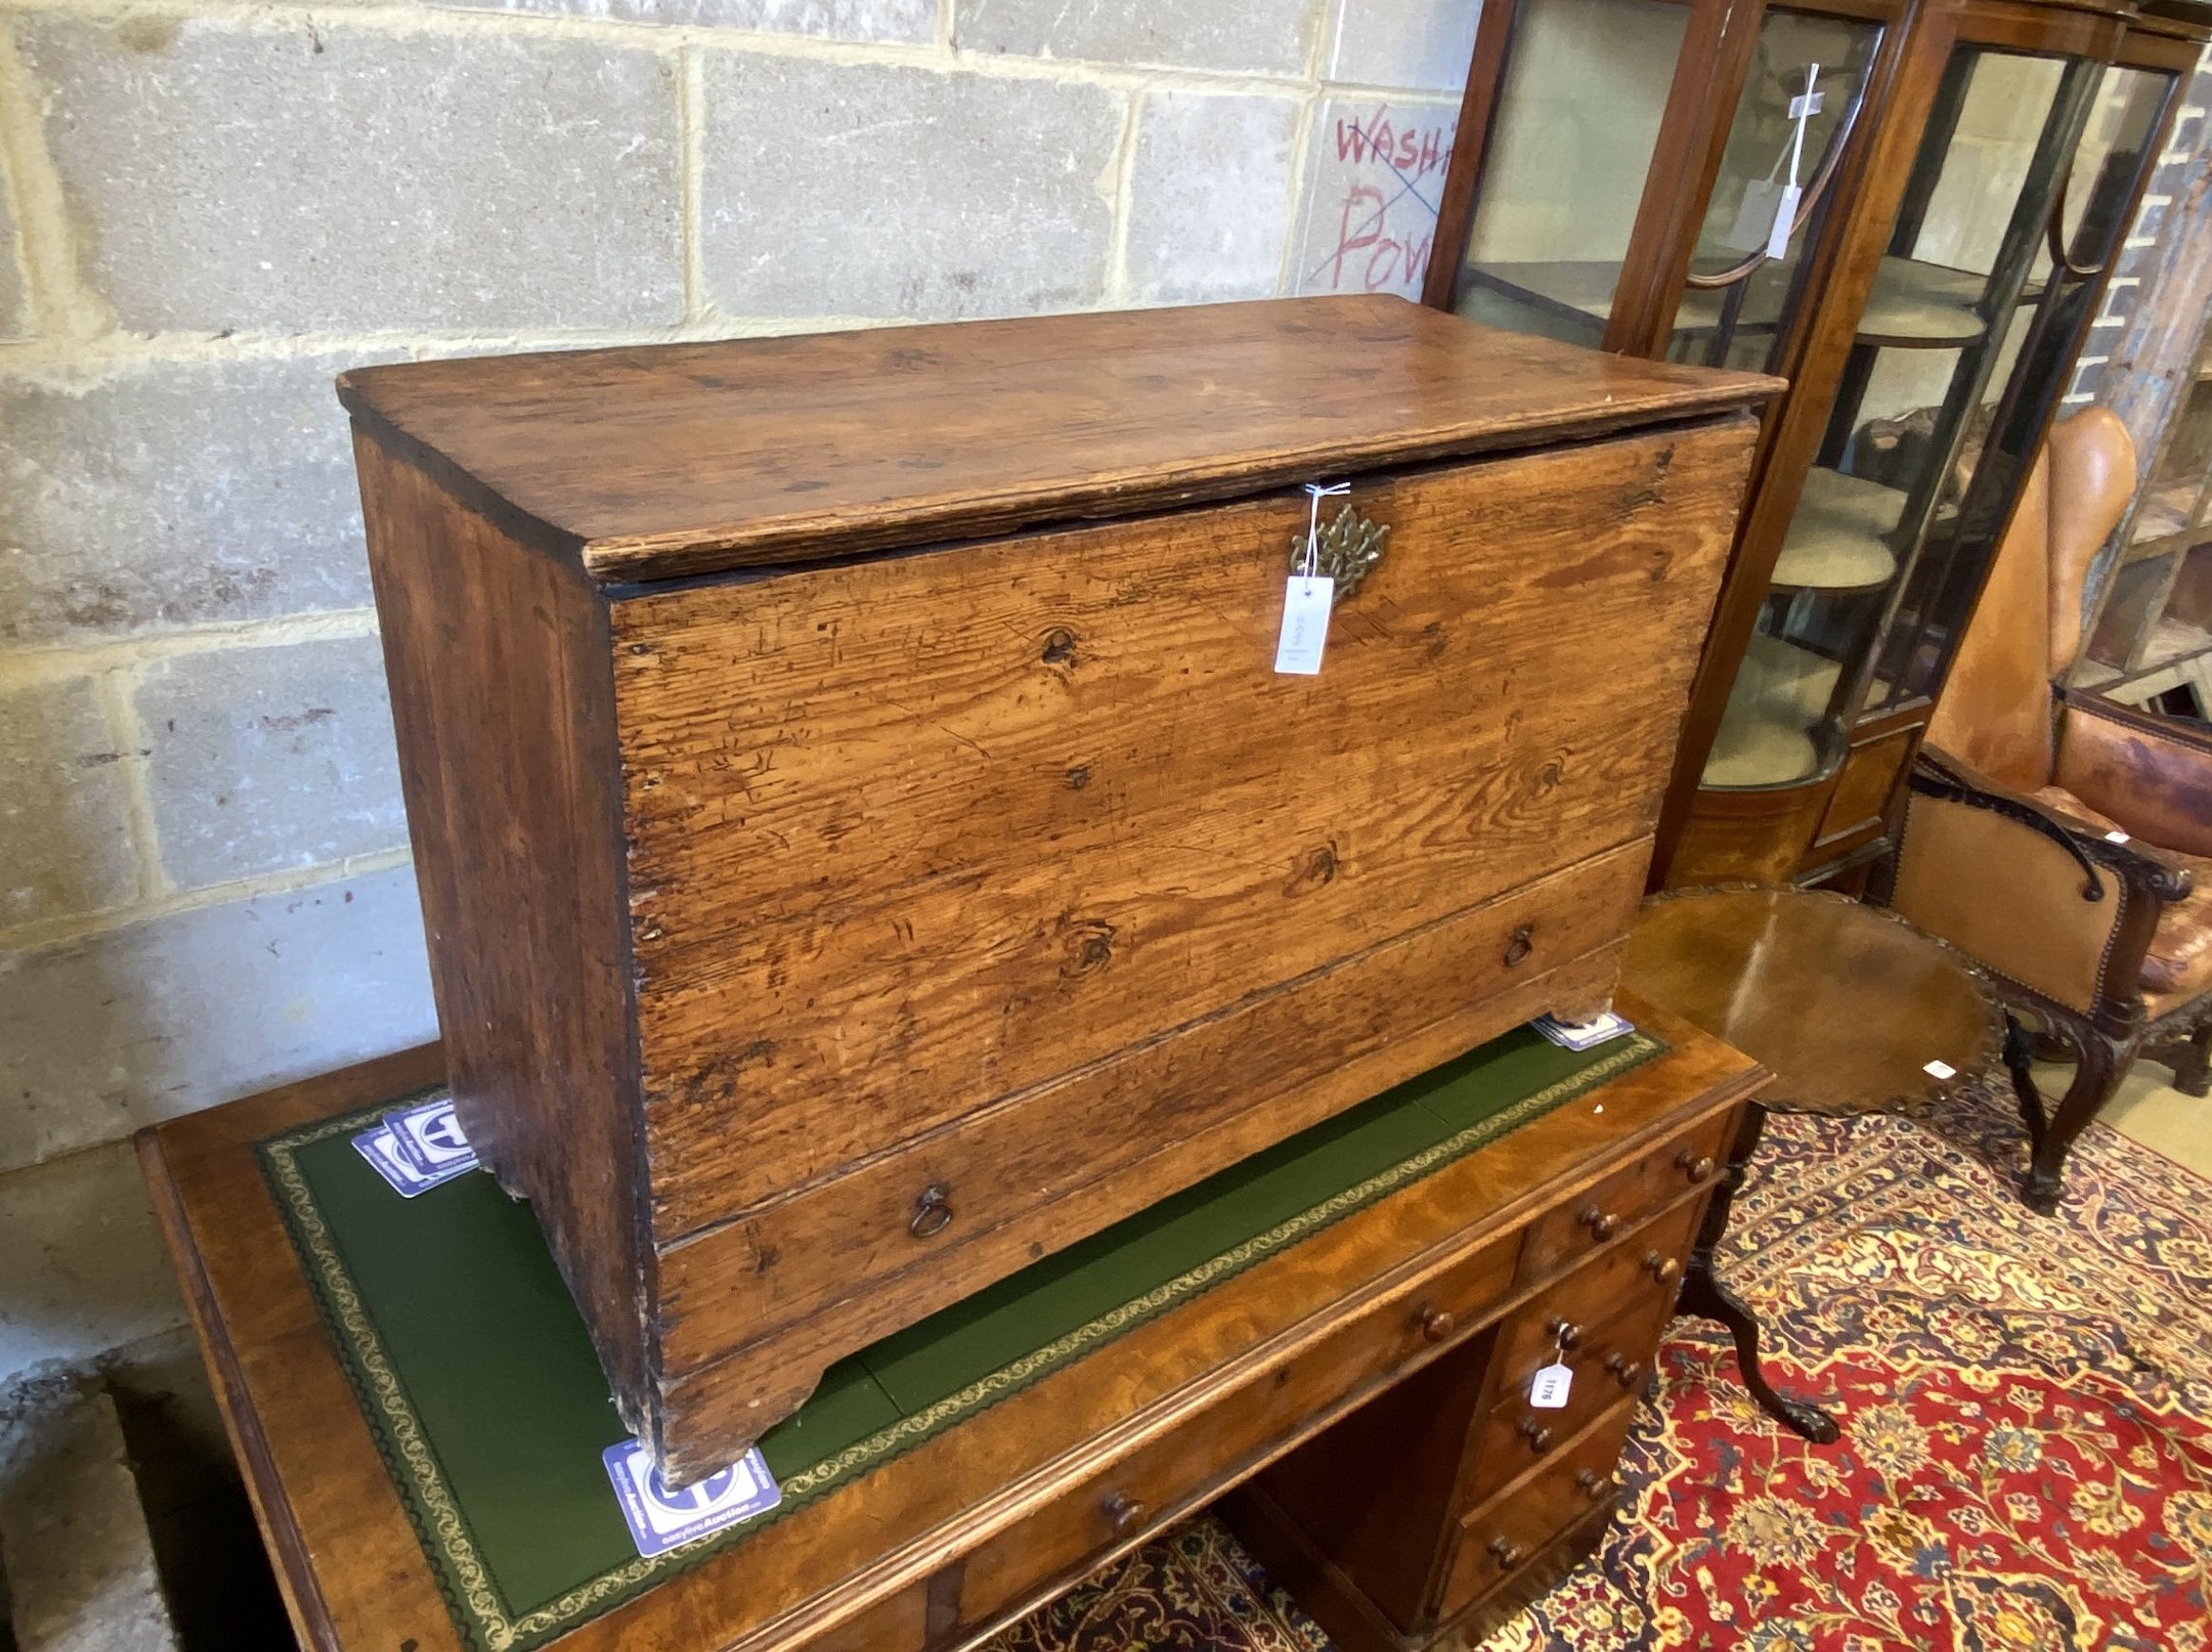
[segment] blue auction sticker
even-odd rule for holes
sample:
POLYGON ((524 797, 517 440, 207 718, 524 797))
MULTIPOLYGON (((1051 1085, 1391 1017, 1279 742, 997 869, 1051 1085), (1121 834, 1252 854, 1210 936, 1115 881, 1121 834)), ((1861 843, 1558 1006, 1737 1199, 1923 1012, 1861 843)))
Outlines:
POLYGON ((391 1187, 403 1196, 410 1198, 474 1170, 477 1162, 473 1154, 438 1171, 427 1173, 418 1168, 402 1150, 390 1125, 381 1124, 351 1138, 355 1148, 391 1187))
POLYGON ((736 1463, 680 1492, 665 1488, 643 1446, 628 1438, 605 1450, 603 1461, 640 1556, 649 1558, 715 1533, 778 1507, 782 1496, 758 1447, 751 1450, 736 1463))
POLYGON ((423 1175, 434 1175, 454 1168, 474 1168, 478 1156, 459 1127, 450 1098, 443 1098, 422 1105, 386 1115, 384 1123, 392 1131, 397 1151, 423 1175))

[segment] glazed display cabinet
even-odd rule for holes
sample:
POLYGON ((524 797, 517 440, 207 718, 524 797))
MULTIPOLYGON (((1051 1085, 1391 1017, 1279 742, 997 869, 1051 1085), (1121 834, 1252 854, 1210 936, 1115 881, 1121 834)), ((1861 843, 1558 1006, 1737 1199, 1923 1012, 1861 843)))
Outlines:
POLYGON ((1615 350, 1785 374, 1792 389, 1770 413, 1663 815, 1655 874, 1675 885, 1734 879, 1845 880, 1886 848, 1885 820, 2163 138, 2203 34, 2109 8, 1970 0, 1913 11, 1858 1, 1735 10, 1702 0, 1524 0, 1483 18, 1427 298, 1476 320, 1615 350))

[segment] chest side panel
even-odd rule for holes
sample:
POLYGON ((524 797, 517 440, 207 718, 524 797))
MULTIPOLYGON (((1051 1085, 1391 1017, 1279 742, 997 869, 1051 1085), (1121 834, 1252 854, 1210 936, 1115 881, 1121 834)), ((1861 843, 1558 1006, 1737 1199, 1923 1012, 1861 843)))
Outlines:
POLYGON ((1358 483, 1349 504, 1391 532, 1381 563, 1336 610, 1319 676, 1272 671, 1289 551, 1306 516, 1297 495, 637 598, 614 605, 615 683, 627 798, 638 1022, 656 1231, 665 1244, 1010 1096, 1180 1028, 1649 831, 1740 492, 1750 425, 1735 422, 1358 483))

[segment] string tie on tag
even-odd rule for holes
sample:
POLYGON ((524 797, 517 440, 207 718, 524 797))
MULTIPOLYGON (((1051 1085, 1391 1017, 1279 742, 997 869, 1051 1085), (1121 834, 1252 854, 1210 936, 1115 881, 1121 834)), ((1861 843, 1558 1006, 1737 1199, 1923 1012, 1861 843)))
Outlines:
POLYGON ((1351 483, 1324 484, 1310 482, 1303 485, 1309 497, 1309 527, 1304 557, 1300 568, 1301 577, 1312 577, 1318 570, 1318 516, 1320 501, 1325 497, 1348 495, 1351 483))

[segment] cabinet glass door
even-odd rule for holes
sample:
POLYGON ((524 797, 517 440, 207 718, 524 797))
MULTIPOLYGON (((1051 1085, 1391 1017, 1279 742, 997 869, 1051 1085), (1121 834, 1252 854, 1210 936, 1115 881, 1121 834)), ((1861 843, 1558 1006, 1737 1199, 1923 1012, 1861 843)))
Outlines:
MULTIPOLYGON (((2040 295, 2030 275, 2100 66, 1966 45, 1953 51, 1822 439, 1776 558, 1771 584, 1702 779, 1708 788, 1783 786, 1810 782, 1841 761, 1847 710, 1857 703, 1874 647, 1928 535, 1948 534, 1990 422, 1979 417, 2020 310, 2040 295)), ((1884 683, 1873 693, 1885 701, 1896 689, 1884 683)))
POLYGON ((1467 248, 1454 288, 1453 308, 1461 315, 1495 326, 1596 347, 1606 326, 1655 149, 1689 17, 1689 6, 1661 0, 1520 0, 1467 248))
POLYGON ((2117 253, 2128 211, 2178 77, 2133 67, 2079 66, 2070 72, 2097 78, 2086 129, 2062 176, 2060 194, 2031 251, 2020 302, 2005 315, 1994 369, 1973 398, 1934 499, 1935 514, 1877 651, 1864 714, 1878 715, 1938 692, 1961 629, 1970 615, 2049 410, 2073 366, 2074 347, 2103 269, 2117 253))
POLYGON ((1770 371, 1800 296, 1797 280, 1806 250, 1818 236, 1884 31, 1877 23, 1772 9, 1761 21, 1747 79, 1740 93, 1666 352, 1671 360, 1770 371), (1790 189, 1797 192, 1782 256, 1769 257, 1770 235, 1790 189))

